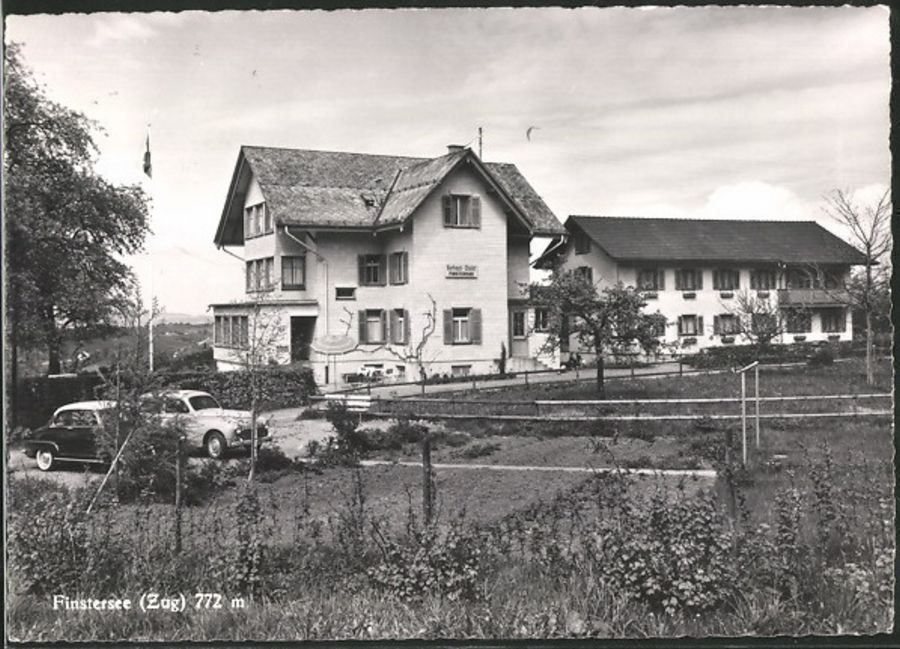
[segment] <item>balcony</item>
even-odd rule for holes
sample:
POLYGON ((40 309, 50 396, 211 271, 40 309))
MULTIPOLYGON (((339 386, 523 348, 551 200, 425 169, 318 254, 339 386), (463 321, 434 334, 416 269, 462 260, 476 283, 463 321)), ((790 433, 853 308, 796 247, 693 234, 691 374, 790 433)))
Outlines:
POLYGON ((779 306, 808 307, 837 307, 846 305, 849 299, 849 295, 846 289, 779 289, 778 294, 779 306))

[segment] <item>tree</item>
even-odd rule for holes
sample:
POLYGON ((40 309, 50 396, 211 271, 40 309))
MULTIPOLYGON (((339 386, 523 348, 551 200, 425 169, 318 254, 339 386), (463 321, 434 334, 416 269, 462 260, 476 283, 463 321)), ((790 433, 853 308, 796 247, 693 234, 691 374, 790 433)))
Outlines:
POLYGON ((772 341, 786 331, 786 320, 783 312, 779 307, 777 301, 766 297, 761 297, 745 289, 735 294, 733 301, 729 300, 728 312, 735 317, 736 332, 751 342, 755 347, 757 361, 772 341))
POLYGON ((848 282, 846 289, 847 301, 851 307, 859 310, 864 314, 866 325, 866 379, 868 385, 874 385, 874 345, 873 322, 883 304, 882 296, 886 293, 890 278, 888 273, 877 271, 892 246, 891 227, 892 202, 889 188, 882 195, 875 205, 863 205, 856 201, 847 190, 835 190, 826 197, 825 213, 850 232, 851 244, 863 253, 865 260, 862 275, 848 282))
POLYGON ((94 173, 95 144, 94 135, 100 128, 81 114, 49 100, 22 62, 18 46, 14 44, 5 50, 6 73, 4 127, 6 141, 4 164, 6 196, 5 231, 8 285, 7 318, 12 338, 7 341, 13 350, 42 347, 48 354, 48 373, 58 373, 64 331, 110 321, 129 299, 134 276, 120 257, 140 251, 148 231, 146 198, 138 186, 115 186, 94 173))
POLYGON ((558 348, 562 340, 570 335, 576 335, 579 343, 593 350, 597 358, 597 388, 600 398, 605 398, 604 371, 604 353, 640 347, 645 352, 653 351, 660 343, 658 337, 665 322, 664 316, 658 312, 651 314, 643 313, 646 302, 640 292, 633 288, 624 286, 621 282, 599 291, 596 285, 570 270, 554 269, 550 283, 537 289, 545 295, 549 314, 548 337, 544 347, 549 350, 558 348))

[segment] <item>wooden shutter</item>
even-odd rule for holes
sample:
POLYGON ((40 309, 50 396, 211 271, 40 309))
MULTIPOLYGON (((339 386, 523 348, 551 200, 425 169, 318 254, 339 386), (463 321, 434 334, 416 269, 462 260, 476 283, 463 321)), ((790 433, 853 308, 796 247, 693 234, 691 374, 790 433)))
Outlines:
POLYGON ((720 270, 714 270, 713 275, 713 290, 720 290, 722 287, 722 275, 720 270))
POLYGON ((443 309, 443 322, 444 344, 453 344, 452 326, 453 324, 452 315, 452 309, 443 309))
POLYGON ((404 343, 408 345, 411 343, 411 328, 410 315, 408 310, 403 310, 404 318, 404 343))
POLYGON ((452 195, 442 195, 443 213, 443 222, 444 226, 449 226, 453 225, 452 202, 452 195))
POLYGON ((387 315, 385 310, 380 310, 381 330, 381 340, 378 342, 388 342, 388 330, 387 315))
POLYGON ((391 309, 389 316, 389 322, 390 342, 392 343, 399 344, 398 334, 400 334, 398 318, 398 314, 396 309, 391 309))
POLYGON ((720 316, 716 315, 715 314, 713 325, 714 323, 713 332, 715 334, 720 334, 721 332, 721 320, 720 316))
POLYGON ((481 228, 481 201, 480 196, 472 196, 471 199, 470 225, 477 228, 481 228))
POLYGON ((482 324, 481 309, 471 309, 469 314, 470 340, 473 344, 481 344, 482 340, 482 324))
POLYGON ((697 316, 697 335, 701 336, 704 335, 704 331, 703 316, 697 316))
POLYGON ((252 290, 252 274, 253 262, 246 262, 246 291, 248 292, 252 290))
POLYGON ((658 290, 665 290, 665 270, 660 268, 657 272, 657 286, 658 290))
POLYGON ((675 290, 683 290, 683 271, 676 268, 675 275, 675 290))
POLYGON ((365 285, 365 255, 358 255, 358 284, 361 286, 365 285))
POLYGON ((367 342, 366 331, 366 311, 360 309, 358 312, 359 328, 358 326, 359 339, 359 343, 363 344, 367 342))
POLYGON ((702 269, 695 269, 696 286, 696 290, 703 290, 703 273, 702 269))
POLYGON ((381 255, 378 257, 379 263, 379 280, 378 284, 384 286, 387 282, 387 255, 381 255))
MULTIPOLYGON (((679 316, 677 322, 678 336, 683 335, 684 329, 684 316, 679 316)), ((676 276, 677 278, 677 273, 676 276)))

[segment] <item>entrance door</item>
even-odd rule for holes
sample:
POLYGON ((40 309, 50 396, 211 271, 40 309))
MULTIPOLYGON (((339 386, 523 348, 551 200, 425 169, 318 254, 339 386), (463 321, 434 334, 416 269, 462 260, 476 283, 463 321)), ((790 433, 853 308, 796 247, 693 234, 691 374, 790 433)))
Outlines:
POLYGON ((290 326, 291 362, 304 361, 308 361, 310 356, 310 346, 314 333, 316 317, 290 317, 290 326))
POLYGON ((523 308, 510 309, 510 355, 514 357, 528 357, 527 327, 527 310, 523 308))

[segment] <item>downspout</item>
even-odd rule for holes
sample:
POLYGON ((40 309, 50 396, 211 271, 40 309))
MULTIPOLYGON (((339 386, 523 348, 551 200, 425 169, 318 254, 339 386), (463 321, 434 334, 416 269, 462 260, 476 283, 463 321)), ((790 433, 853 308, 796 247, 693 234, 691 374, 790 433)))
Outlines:
POLYGON ((289 231, 289 226, 285 225, 283 231, 288 237, 316 256, 324 264, 325 270, 325 295, 324 304, 325 326, 325 335, 328 335, 329 326, 328 309, 329 298, 328 269, 328 260, 316 250, 289 231))

